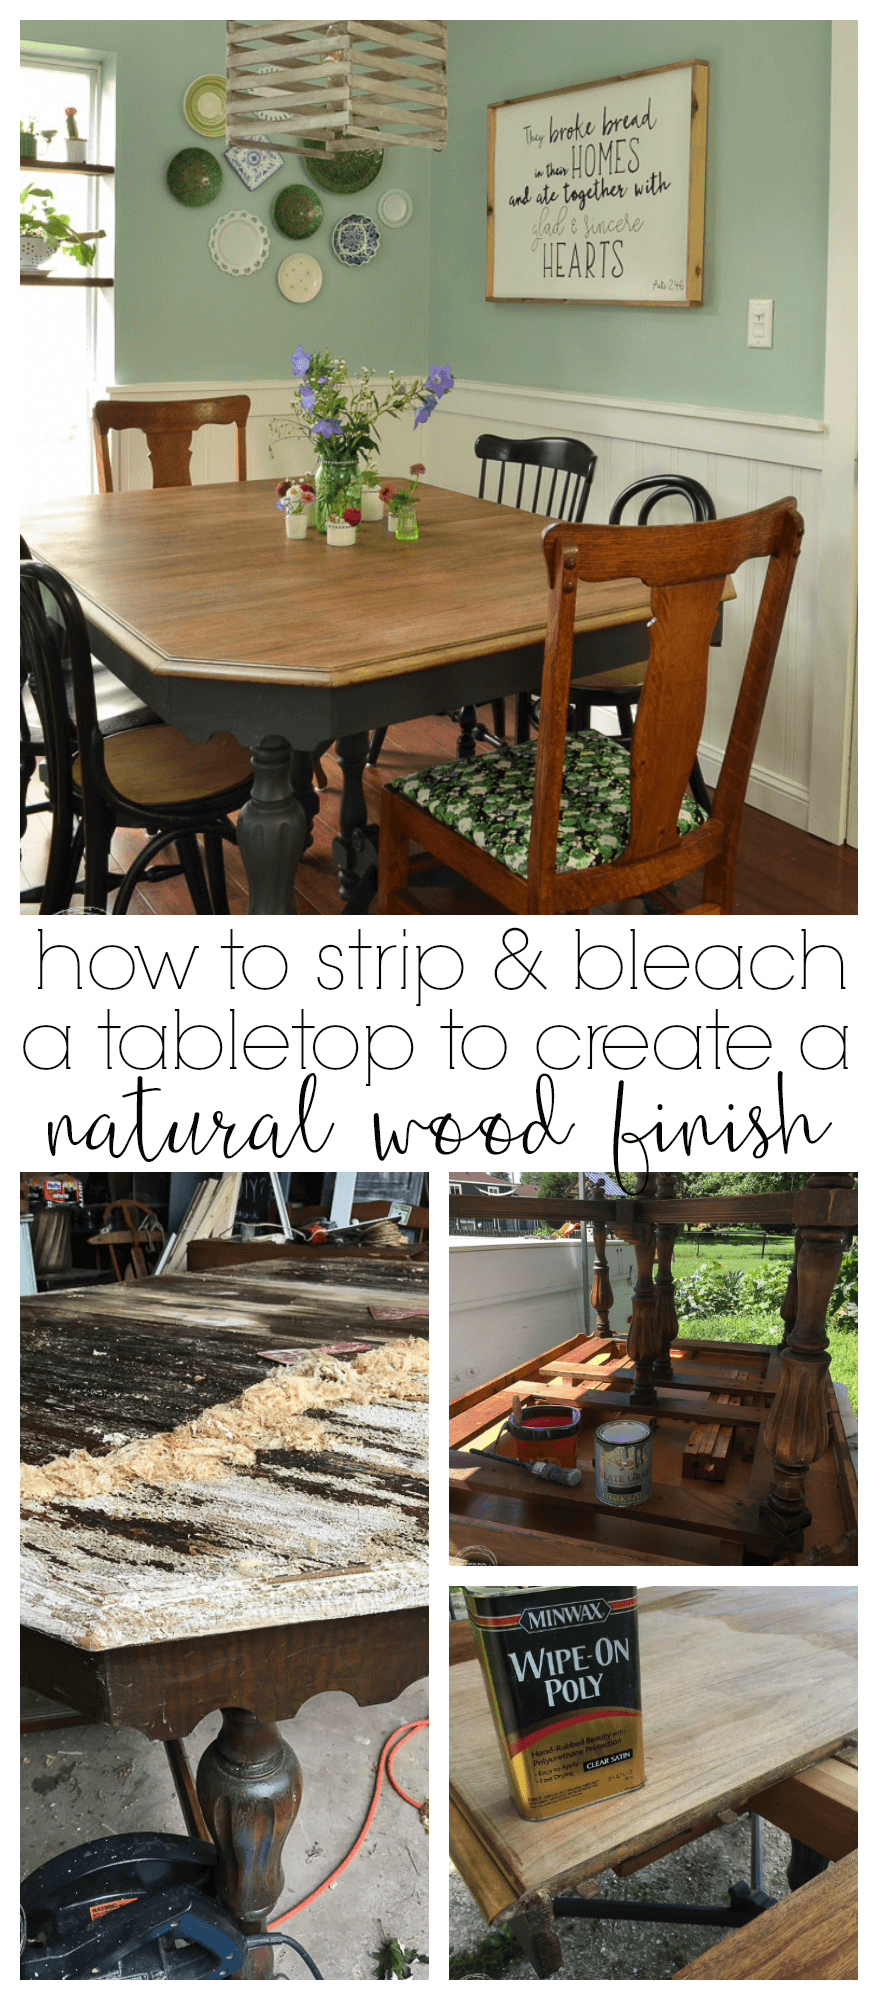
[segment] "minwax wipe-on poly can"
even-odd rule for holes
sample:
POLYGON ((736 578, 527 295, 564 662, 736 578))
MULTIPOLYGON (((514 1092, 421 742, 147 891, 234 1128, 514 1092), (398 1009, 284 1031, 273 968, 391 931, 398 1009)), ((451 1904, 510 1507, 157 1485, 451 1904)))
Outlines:
POLYGON ((642 1786, 644 1777, 636 1588, 606 1585, 598 1594, 574 1587, 522 1587, 489 1591, 465 1590, 464 1594, 513 1803, 523 1819, 543 1820, 642 1786))

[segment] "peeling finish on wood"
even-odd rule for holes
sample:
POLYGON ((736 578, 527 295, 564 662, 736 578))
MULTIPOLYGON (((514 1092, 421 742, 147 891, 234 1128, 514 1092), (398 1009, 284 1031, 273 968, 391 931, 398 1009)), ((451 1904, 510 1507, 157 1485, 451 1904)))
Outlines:
MULTIPOLYGON (((379 1388, 364 1400, 362 1385, 381 1370, 384 1347, 409 1347, 392 1327, 389 1340, 348 1368, 334 1363, 335 1382, 312 1381, 292 1447, 266 1432, 247 1464, 235 1464, 226 1477, 160 1484, 141 1478, 117 1491, 32 1500, 26 1504, 22 1566, 23 1621, 34 1630, 90 1650, 405 1609, 427 1602, 427 1402, 394 1401, 379 1388)), ((254 1301, 251 1275, 126 1288, 126 1313, 110 1295, 64 1294, 27 1301, 26 1361, 33 1396, 36 1370, 76 1389, 64 1428, 61 1409, 33 1410, 30 1463, 46 1464, 60 1430, 81 1449, 100 1428, 104 1456, 115 1367, 134 1377, 125 1408, 129 1435, 156 1440, 171 1410, 199 1413, 211 1402, 210 1381, 231 1378, 232 1393, 272 1377, 272 1366, 258 1357, 266 1338, 304 1345, 363 1333, 363 1322, 376 1341, 367 1303, 383 1296, 375 1283, 315 1286, 283 1276, 283 1285, 267 1285, 262 1267, 254 1301), (142 1392, 137 1371, 149 1371, 142 1392)), ((426 1378, 408 1386, 425 1399, 426 1378)))

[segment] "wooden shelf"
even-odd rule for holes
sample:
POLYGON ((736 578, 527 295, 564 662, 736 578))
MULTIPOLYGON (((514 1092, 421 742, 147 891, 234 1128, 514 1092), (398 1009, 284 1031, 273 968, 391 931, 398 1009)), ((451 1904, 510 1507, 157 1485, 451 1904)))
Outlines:
POLYGON ((91 276, 73 277, 35 272, 20 272, 20 285, 38 285, 49 289, 72 286, 99 288, 111 288, 115 282, 112 278, 91 276))
POLYGON ((70 162, 48 159, 20 158, 20 167, 22 171, 36 171, 94 175, 113 175, 115 171, 114 166, 93 164, 85 162, 70 162))

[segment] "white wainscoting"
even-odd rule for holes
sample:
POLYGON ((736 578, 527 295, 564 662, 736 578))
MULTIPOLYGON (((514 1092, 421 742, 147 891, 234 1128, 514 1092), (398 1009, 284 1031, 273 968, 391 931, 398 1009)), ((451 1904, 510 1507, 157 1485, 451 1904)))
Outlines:
MULTIPOLYGON (((384 422, 377 465, 390 476, 406 474, 413 459, 424 459, 428 481, 462 492, 476 492, 479 469, 472 446, 482 430, 509 435, 572 435, 592 444, 598 459, 587 519, 604 522, 617 492, 637 477, 660 471, 690 472, 711 491, 720 517, 745 512, 788 494, 796 495, 807 528, 748 790, 748 801, 775 817, 801 828, 808 826, 812 775, 812 730, 816 676, 815 643, 825 429, 818 421, 608 398, 460 380, 429 424, 413 432, 410 414, 384 422)), ((306 441, 294 436, 272 448, 270 421, 289 417, 292 391, 289 377, 275 382, 125 385, 106 390, 115 398, 175 398, 249 392, 248 477, 257 479, 305 470, 313 460, 306 441)), ((706 778, 713 783, 719 768, 761 586, 762 565, 749 564, 739 579, 737 603, 727 605, 722 649, 712 651, 709 690, 700 754, 706 778)), ((194 434, 191 471, 194 483, 222 481, 234 477, 233 430, 214 427, 194 434)), ((114 438, 114 479, 119 491, 150 486, 146 442, 130 431, 114 438)), ((688 518, 688 510, 669 503, 662 518, 688 518)))

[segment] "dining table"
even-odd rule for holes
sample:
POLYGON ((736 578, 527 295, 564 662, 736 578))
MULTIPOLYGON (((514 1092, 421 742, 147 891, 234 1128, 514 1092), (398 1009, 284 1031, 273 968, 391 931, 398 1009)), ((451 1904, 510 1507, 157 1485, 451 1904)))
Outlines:
MULTIPOLYGON (((390 1700, 428 1671, 426 1342, 420 1337, 428 1271, 365 1259, 293 1267, 283 1262, 28 1297, 21 1309, 22 1481, 22 1683, 76 1718, 135 1728, 166 1747, 188 1832, 217 1847, 217 1893, 245 1930, 261 1932, 282 1885, 281 1850, 300 1806, 303 1778, 295 1751, 277 1726, 317 1692, 341 1690, 363 1705, 390 1700), (182 1741, 205 1714, 222 1711, 222 1727, 200 1762, 197 1786, 182 1741), (420 1316, 398 1324, 406 1305, 420 1316)), ((247 1977, 271 1977, 271 1953, 259 1946, 247 1977)))
MULTIPOLYGON (((539 1822, 520 1818, 510 1798, 489 1702, 467 1623, 451 1623, 449 1710, 450 1845, 452 1858, 488 1923, 509 1925, 540 1976, 547 1977, 562 1964, 555 1919, 562 1915, 594 1919, 602 1913, 597 1877, 611 1869, 621 1880, 749 1811, 788 1832, 794 1843, 788 1877, 792 1888, 857 1850, 857 1590, 847 1585, 770 1584, 723 1588, 649 1587, 638 1590, 645 1784, 539 1822)), ((759 1922, 758 1903, 749 1895, 749 1917, 759 1922)))
MULTIPOLYGON (((250 915, 294 914, 296 876, 319 806, 313 760, 333 742, 344 775, 338 837, 333 846, 343 901, 351 912, 368 907, 375 880, 378 828, 369 825, 363 779, 371 730, 535 689, 540 685, 548 602, 542 517, 439 487, 421 486, 418 540, 398 543, 383 522, 361 524, 354 546, 332 547, 314 530, 301 541, 287 539, 270 479, 58 499, 31 510, 21 525, 32 554, 64 574, 82 604, 93 653, 160 716, 197 742, 223 731, 251 750, 253 791, 238 820, 238 841, 248 880, 250 915)), ((578 587, 576 677, 637 664, 648 652, 649 592, 637 578, 621 579, 578 587)))

